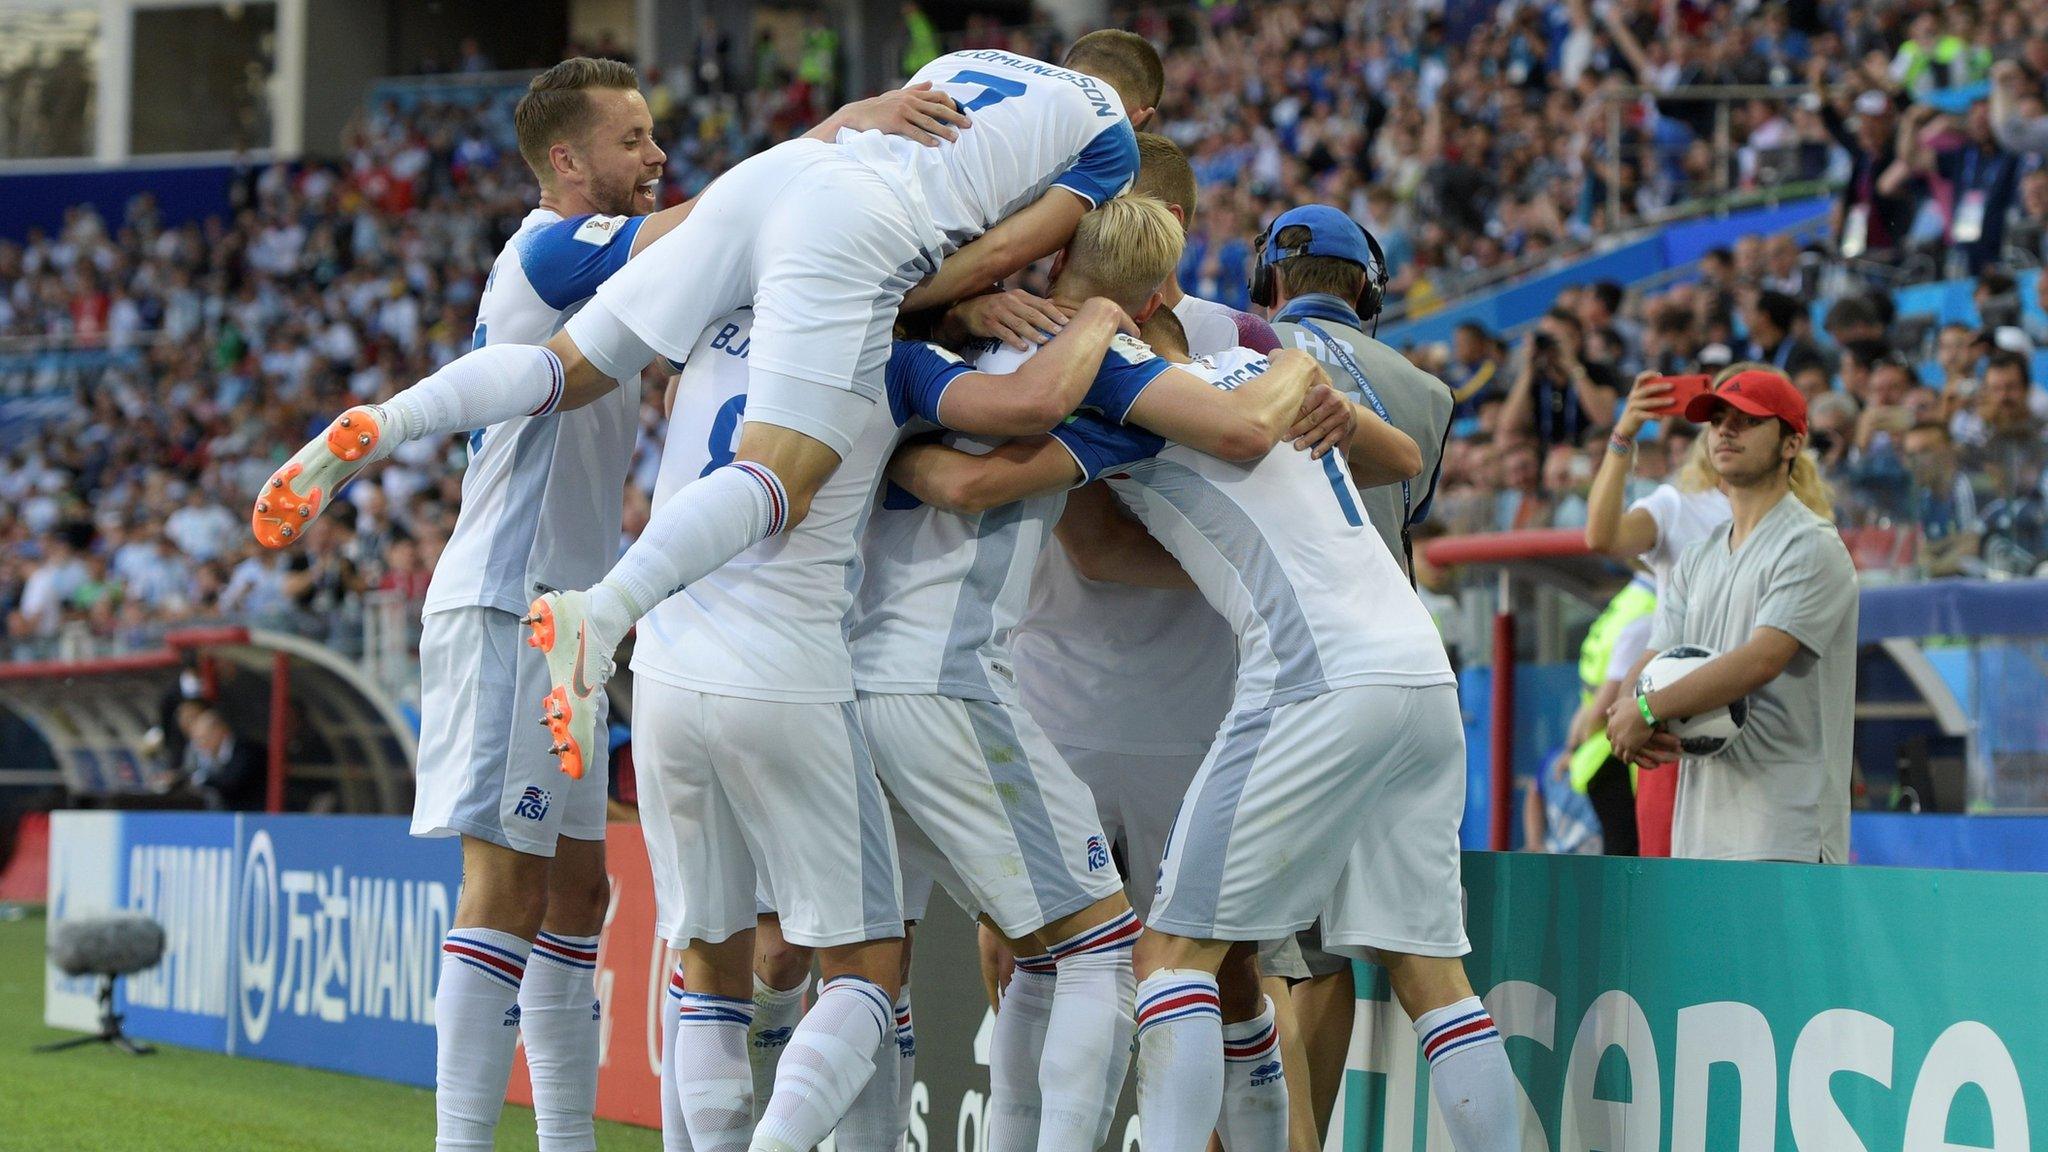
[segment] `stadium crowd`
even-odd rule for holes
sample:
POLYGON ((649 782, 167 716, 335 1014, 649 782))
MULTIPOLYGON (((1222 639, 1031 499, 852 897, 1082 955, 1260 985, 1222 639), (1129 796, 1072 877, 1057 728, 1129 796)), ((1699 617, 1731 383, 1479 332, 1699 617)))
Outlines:
MULTIPOLYGON (((1531 333, 1511 340, 1475 327, 1409 353, 1456 389, 1460 402, 1430 533, 1579 526, 1613 412, 1638 371, 1687 372, 1751 358, 1779 365, 1813 395, 1814 444, 1863 562, 1930 572, 2030 571, 2048 555, 2043 479, 2045 397, 2031 355, 2048 330, 2038 302, 2048 224, 2047 3, 1789 3, 1761 6, 1631 0, 1452 5, 1459 18, 1399 4, 1290 1, 1130 7, 1119 21, 1167 47, 1167 95, 1156 127, 1184 143, 1203 186, 1181 277, 1188 292, 1242 306, 1251 239, 1280 205, 1319 200, 1345 207, 1385 244, 1400 306, 1420 316, 1508 269, 1556 258, 1715 192, 1834 180, 1840 209, 1824 239, 1750 236, 1705 258, 1698 278, 1643 295, 1602 283, 1566 291, 1531 333), (1898 287, 1948 274, 1974 278, 1974 324, 1894 315, 1898 287), (1720 114, 1692 85, 1771 85, 1770 96, 1728 104, 1726 150, 1714 148, 1720 114), (1610 99, 1623 110, 1615 153, 1610 99)), ((17 654, 50 653, 60 635, 131 644, 193 619, 254 619, 352 647, 367 596, 416 606, 454 518, 463 444, 417 446, 350 494, 350 511, 322 518, 310 547, 275 556, 254 550, 244 520, 247 497, 321 413, 392 392, 470 346, 473 307, 494 253, 531 203, 531 181, 509 139, 511 89, 481 87, 447 98, 381 94, 356 118, 333 161, 251 169, 235 184, 232 219, 165 227, 147 196, 113 220, 79 207, 58 231, 0 245, 0 396, 73 395, 13 427, 0 461, 0 606, 17 654)), ((646 79, 670 169, 665 201, 693 194, 737 159, 803 129, 843 96, 830 30, 814 24, 791 57, 757 44, 745 66, 715 29, 646 79)), ((1051 29, 980 24, 945 44, 1058 55, 1051 29)), ((1668 423, 1647 436, 1634 483, 1644 489, 1677 470, 1693 430, 1668 423)), ((629 537, 644 515, 661 415, 650 401, 627 514, 629 537)), ((940 48, 919 15, 906 24, 905 67, 940 48)))

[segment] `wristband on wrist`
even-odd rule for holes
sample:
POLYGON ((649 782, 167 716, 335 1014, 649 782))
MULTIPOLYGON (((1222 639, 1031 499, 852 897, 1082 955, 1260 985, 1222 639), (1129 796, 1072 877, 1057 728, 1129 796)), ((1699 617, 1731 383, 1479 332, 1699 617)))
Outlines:
POLYGON ((1653 728, 1657 726, 1660 722, 1653 712, 1649 703, 1647 693, 1637 693, 1636 701, 1640 714, 1647 725, 1653 728))
POLYGON ((1631 438, 1624 438, 1618 434, 1610 435, 1608 443, 1608 451, 1615 456, 1631 456, 1635 451, 1635 441, 1631 438))

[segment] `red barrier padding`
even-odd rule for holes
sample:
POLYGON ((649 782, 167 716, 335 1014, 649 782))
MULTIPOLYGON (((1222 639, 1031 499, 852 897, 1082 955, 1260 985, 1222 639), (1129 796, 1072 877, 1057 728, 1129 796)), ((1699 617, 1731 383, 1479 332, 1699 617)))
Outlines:
POLYGON ((43 903, 48 897, 49 817, 47 812, 28 812, 21 817, 12 858, 0 865, 0 902, 43 903))

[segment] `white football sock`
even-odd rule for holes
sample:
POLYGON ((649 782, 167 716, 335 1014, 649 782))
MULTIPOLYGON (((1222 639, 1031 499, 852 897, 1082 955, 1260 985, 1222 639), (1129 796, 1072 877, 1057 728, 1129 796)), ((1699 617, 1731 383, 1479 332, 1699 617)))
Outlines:
POLYGON ((874 1056, 874 1071, 855 1097, 836 1127, 834 1140, 836 1152, 895 1152, 904 1137, 896 1122, 900 1062, 898 1058, 894 1030, 884 1031, 874 1056))
POLYGON ((539 1152, 595 1152, 594 1118, 599 1050, 600 1010, 593 985, 598 936, 568 936, 542 931, 537 935, 518 997, 535 1109, 539 1152))
POLYGON ((882 1038, 892 1031, 893 1003, 876 983, 851 975, 843 975, 823 982, 818 998, 795 1029, 778 1070, 774 1092, 750 1144, 756 1152, 809 1152, 833 1130, 875 1070, 875 1060, 882 1038))
POLYGON ((763 465, 742 461, 715 470, 681 489, 652 514, 646 528, 600 583, 589 590, 589 617, 596 641, 616 647, 632 624, 676 591, 715 570, 752 545, 783 530, 789 503, 780 479, 763 465))
POLYGON ((916 1044, 909 983, 906 979, 901 986, 895 1007, 895 1037, 898 1068, 897 1130, 900 1140, 908 1131, 912 1109, 915 1084, 916 1044))
POLYGON ((1224 1082, 1218 1132, 1226 1152, 1287 1152, 1289 1127, 1287 1087, 1283 1076, 1272 999, 1264 996, 1262 1014, 1248 1021, 1223 1024, 1221 1032, 1224 1057, 1224 1082))
POLYGON ((836 1130, 835 1147, 840 1152, 895 1152, 902 1145, 907 1132, 914 1085, 915 1042, 910 1003, 909 985, 904 983, 895 1002, 895 1028, 884 1036, 876 1056, 876 1071, 859 1094, 836 1130))
POLYGON ((531 943, 511 934, 480 927, 451 929, 444 941, 435 999, 437 1152, 492 1149, 495 1127, 502 1109, 519 1033, 520 1011, 517 1001, 531 943))
POLYGON ((756 975, 754 986, 755 1018, 750 1034, 750 1059, 754 1089, 755 1121, 759 1120, 771 1097, 780 1059, 804 1011, 804 997, 811 979, 807 973, 799 984, 788 990, 774 989, 756 975))
POLYGON ((553 352, 541 346, 506 344, 472 350, 377 406, 389 419, 392 446, 403 441, 471 431, 517 417, 543 415, 555 410, 564 393, 563 365, 553 352))
POLYGON ((1215 975, 1198 970, 1161 969, 1142 981, 1137 988, 1138 1062, 1137 1104, 1147 1152, 1203 1152, 1219 1117, 1223 1075, 1220 1003, 1215 975))
POLYGON ((1029 1152, 1037 1147, 1042 1113, 1040 1070, 1053 1009, 1056 980, 1054 963, 1050 955, 1018 956, 1012 977, 1002 994, 995 1021, 990 1054, 989 1152, 1029 1152))
POLYGON ((1112 1117, 1128 1063, 1134 1025, 1133 1006, 1135 982, 1131 961, 1132 947, 1142 930, 1135 914, 1127 910, 1119 916, 1050 947, 1057 971, 1048 1033, 1059 1041, 1045 1045, 1039 1067, 1042 1108, 1038 1146, 1040 1152, 1096 1148, 1098 1130, 1105 1130, 1112 1117))
POLYGON ((1458 1152, 1518 1152, 1521 1146, 1515 1076, 1506 1054, 1502 1038, 1480 998, 1473 996, 1423 1014, 1413 1024, 1431 1068, 1431 1092, 1458 1152))
POLYGON ((751 1077, 747 1065, 747 1035, 754 1011, 750 1001, 685 990, 679 998, 675 1064, 679 1104, 694 1152, 737 1152, 745 1146, 753 1122, 751 1077))
POLYGON ((681 1106, 676 1064, 676 1041, 680 1028, 678 1018, 682 995, 685 990, 683 965, 679 960, 671 974, 662 1020, 663 1059, 660 1081, 662 1107, 661 1112, 662 1152, 693 1152, 681 1106))

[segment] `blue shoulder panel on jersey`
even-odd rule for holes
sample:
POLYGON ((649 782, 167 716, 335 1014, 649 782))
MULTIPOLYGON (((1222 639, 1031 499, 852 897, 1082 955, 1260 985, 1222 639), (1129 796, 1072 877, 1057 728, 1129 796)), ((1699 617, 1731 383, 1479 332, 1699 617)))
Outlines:
POLYGON ((1098 206, 1129 188, 1139 168, 1139 156, 1135 134, 1128 120, 1120 120, 1102 131, 1086 145, 1069 169, 1053 181, 1054 186, 1066 188, 1088 200, 1092 206, 1098 206))
POLYGON ((941 423, 937 416, 939 401, 947 385, 954 379, 973 370, 970 366, 936 346, 923 341, 894 341, 885 372, 885 385, 893 418, 900 428, 913 416, 921 417, 935 424, 941 423))
POLYGON ((1082 471, 1085 483, 1123 466, 1156 456, 1167 444, 1163 438, 1139 428, 1119 425, 1087 413, 1078 413, 1050 432, 1073 454, 1082 471))
POLYGON ((1083 401, 1083 407, 1099 412, 1119 425, 1124 422, 1130 409, 1146 386, 1171 367, 1170 363, 1156 356, 1137 361, 1125 356, 1113 346, 1105 355, 1103 362, 1083 401))
POLYGON ((623 266, 632 253, 633 240, 646 217, 606 217, 587 214, 564 219, 533 232, 520 246, 521 266, 540 299, 550 307, 561 311, 591 296, 603 281, 623 266))

